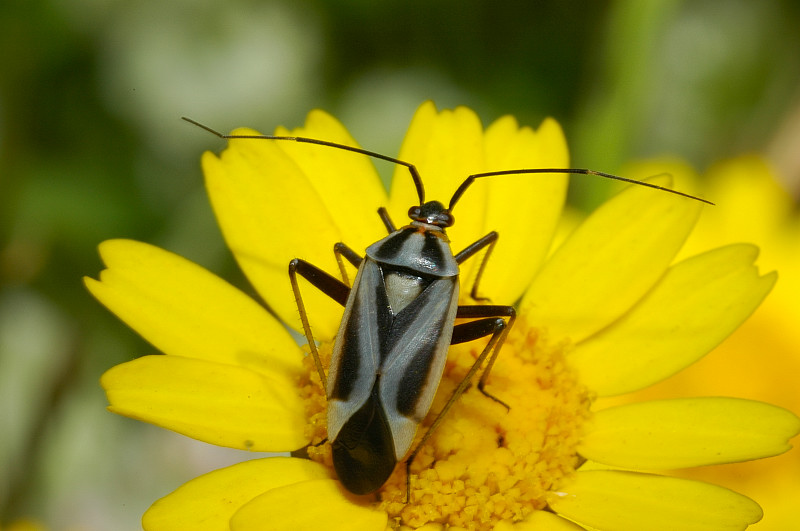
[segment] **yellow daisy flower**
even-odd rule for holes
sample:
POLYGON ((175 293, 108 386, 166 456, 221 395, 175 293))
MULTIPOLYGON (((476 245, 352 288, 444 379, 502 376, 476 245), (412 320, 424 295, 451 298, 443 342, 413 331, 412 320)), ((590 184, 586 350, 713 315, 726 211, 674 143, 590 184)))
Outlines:
MULTIPOLYGON (((481 281, 481 293, 497 305, 517 302, 518 316, 488 380, 487 390, 510 406, 509 410, 470 387, 412 462, 408 504, 405 467, 401 465, 374 496, 353 496, 334 479, 326 437, 325 398, 315 367, 277 320, 258 303, 209 272, 173 254, 143 243, 117 240, 102 243, 99 250, 108 268, 86 285, 99 300, 166 355, 146 356, 110 369, 102 378, 113 412, 149 422, 213 444, 257 451, 293 451, 304 448, 308 458, 276 457, 248 461, 198 477, 155 503, 142 518, 145 530, 218 529, 330 529, 376 531, 387 528, 414 529, 741 529, 761 518, 761 507, 745 496, 715 485, 658 475, 651 471, 754 459, 783 453, 800 427, 800 419, 775 405, 730 398, 691 398, 645 402, 595 411, 593 399, 647 387, 695 362, 730 334, 759 304, 775 283, 775 273, 760 276, 754 264, 758 249, 748 244, 731 245, 672 263, 701 211, 701 203, 639 186, 630 187, 598 209, 551 251, 567 183, 563 175, 514 175, 479 180, 456 206, 457 224, 447 231, 454 250, 460 250, 493 229, 502 234, 481 281)), ((284 323, 299 330, 299 318, 286 272, 289 261, 297 256, 332 272, 339 270, 330 248, 339 240, 360 251, 386 234, 374 210, 385 205, 397 224, 418 200, 406 168, 397 168, 388 199, 370 160, 341 150, 286 142, 237 139, 218 157, 207 152, 202 159, 209 195, 227 243, 257 292, 284 323)), ((567 149, 559 125, 547 119, 535 132, 504 116, 485 130, 469 108, 439 112, 428 102, 417 110, 398 158, 415 163, 425 182, 427 197, 447 200, 466 175, 497 169, 567 166, 567 149)), ((306 285, 302 295, 323 358, 329 355, 343 308, 306 285)), ((485 341, 452 346, 433 408, 416 435, 418 439, 474 362, 485 341)), ((329 115, 314 110, 303 129, 276 132, 356 145, 343 127, 329 115)), ((465 304, 480 260, 465 261, 461 273, 465 304)))

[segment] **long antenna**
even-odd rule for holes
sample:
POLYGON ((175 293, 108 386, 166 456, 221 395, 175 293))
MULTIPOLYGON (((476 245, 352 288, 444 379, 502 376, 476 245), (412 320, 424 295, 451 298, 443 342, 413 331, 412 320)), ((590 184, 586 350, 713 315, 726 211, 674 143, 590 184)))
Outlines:
POLYGON ((469 186, 471 186, 476 179, 486 177, 502 175, 546 173, 573 174, 592 175, 647 187, 663 191, 705 203, 714 206, 713 202, 685 193, 661 186, 637 180, 588 169, 542 168, 534 168, 532 169, 504 170, 487 172, 470 175, 465 179, 453 195, 450 202, 448 210, 452 211, 455 205, 469 186))
MULTIPOLYGON (((378 153, 360 148, 333 142, 304 137, 294 136, 262 135, 227 135, 219 132, 205 125, 187 117, 180 117, 184 120, 209 132, 222 139, 260 139, 292 141, 331 147, 361 154, 404 166, 409 170, 417 192, 420 206, 424 205, 425 193, 423 183, 418 171, 414 164, 378 153)), ((647 187, 670 193, 712 205, 713 202, 685 193, 654 184, 588 169, 546 168, 532 168, 528 169, 504 170, 479 173, 468 176, 461 184, 453 195, 448 206, 448 212, 452 210, 460 198, 476 179, 493 176, 520 174, 535 174, 550 173, 592 175, 647 187)))
POLYGON ((181 117, 182 119, 207 131, 223 139, 258 139, 281 140, 320 145, 341 149, 361 154, 404 166, 410 171, 418 196, 420 202, 420 206, 424 204, 424 187, 420 176, 417 169, 414 164, 378 153, 360 148, 332 142, 304 137, 294 136, 260 135, 229 135, 223 134, 207 126, 187 117, 181 117))

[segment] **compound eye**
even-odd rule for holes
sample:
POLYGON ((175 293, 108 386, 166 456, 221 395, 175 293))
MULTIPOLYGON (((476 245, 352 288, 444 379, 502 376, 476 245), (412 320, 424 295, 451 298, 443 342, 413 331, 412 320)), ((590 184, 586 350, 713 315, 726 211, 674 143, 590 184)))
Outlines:
POLYGON ((408 214, 409 218, 416 221, 420 221, 421 214, 421 210, 420 206, 413 206, 408 210, 408 214))

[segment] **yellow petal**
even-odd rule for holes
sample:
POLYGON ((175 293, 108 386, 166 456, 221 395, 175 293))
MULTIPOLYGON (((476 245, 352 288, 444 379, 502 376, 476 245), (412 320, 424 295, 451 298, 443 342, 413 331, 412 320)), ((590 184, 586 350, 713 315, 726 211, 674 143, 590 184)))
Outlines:
POLYGON ((109 411, 163 427, 202 441, 221 446, 257 451, 292 451, 309 443, 304 435, 305 417, 303 403, 298 395, 297 384, 280 373, 265 374, 230 365, 176 356, 147 356, 115 366, 104 374, 101 381, 110 402, 109 411))
POLYGON ((512 523, 508 521, 501 521, 494 527, 493 531, 582 531, 585 529, 555 514, 543 510, 539 510, 530 514, 522 521, 512 523))
POLYGON ((145 531, 230 531, 229 522, 234 513, 243 505, 259 495, 271 489, 298 482, 329 477, 329 469, 317 463, 308 460, 283 457, 275 457, 247 461, 208 473, 190 481, 154 503, 143 516, 142 523, 145 531))
POLYGON ((688 244, 704 251, 712 241, 717 244, 748 241, 759 242, 769 264, 780 265, 781 252, 784 248, 795 249, 796 238, 786 242, 780 238, 793 235, 789 229, 793 214, 795 201, 790 192, 781 183, 781 179, 762 156, 749 154, 716 163, 709 168, 703 181, 706 192, 719 206, 705 212, 688 244))
MULTIPOLYGON (((370 244, 385 235, 385 228, 376 212, 378 208, 388 204, 387 195, 370 157, 335 148, 289 142, 277 144, 301 169, 334 221, 340 234, 340 240, 347 244, 360 253, 370 244)), ((288 131, 280 128, 275 133, 321 139, 355 147, 359 145, 338 120, 324 111, 314 110, 308 114, 305 126, 288 131)), ((323 243, 325 251, 330 253, 334 241, 323 243)))
POLYGON ((179 256, 151 245, 130 240, 112 240, 101 243, 99 250, 107 269, 100 273, 100 281, 85 279, 86 286, 96 298, 158 349, 167 354, 191 357, 246 367, 261 371, 282 368, 288 377, 295 377, 301 370, 302 354, 285 328, 252 299, 215 275, 179 256))
MULTIPOLYGON (((455 254, 493 230, 497 230, 501 237, 484 274, 479 295, 490 297, 493 301, 510 303, 518 299, 539 266, 552 240, 555 225, 563 203, 567 180, 565 175, 514 175, 491 177, 476 181, 461 198, 454 209, 455 225, 447 231, 455 254)), ((567 166, 567 151, 561 128, 552 120, 546 120, 536 133, 529 128, 520 128, 512 117, 504 117, 488 128, 484 136, 480 122, 474 112, 464 107, 438 112, 430 101, 419 108, 412 121, 400 153, 400 159, 415 164, 423 180, 427 200, 438 200, 446 205, 457 188, 469 175, 483 171, 567 166)), ((419 201, 408 171, 399 167, 394 174, 389 210, 396 224, 405 224, 407 209, 419 201)), ((465 292, 470 291, 483 254, 463 264, 461 274, 465 292)))
POLYGON ((347 493, 338 482, 331 480, 311 480, 270 490, 247 503, 232 517, 231 524, 231 531, 260 531, 267 529, 274 531, 293 531, 323 529, 327 531, 383 531, 387 523, 387 514, 369 508, 369 503, 347 493))
MULTIPOLYGON (((568 180, 566 174, 521 174, 489 177, 477 182, 473 187, 485 186, 488 201, 486 217, 483 228, 484 234, 496 229, 500 237, 481 279, 479 294, 490 298, 493 302, 510 304, 518 300, 540 267, 550 247, 565 198, 568 180)), ((486 130, 485 140, 488 171, 533 168, 565 168, 568 164, 566 143, 560 126, 552 119, 545 120, 536 132, 527 127, 520 128, 512 117, 507 116, 496 121, 486 130)), ((465 290, 472 288, 472 280, 483 254, 470 260, 472 268, 462 270, 462 283, 465 290)), ((482 189, 470 190, 466 193, 482 193, 482 189)))
POLYGON ((766 403, 733 398, 690 398, 643 402, 609 408, 595 413, 578 450, 581 455, 595 461, 614 466, 638 469, 654 469, 683 468, 741 461, 778 455, 790 449, 789 439, 800 431, 800 419, 787 410, 766 403))
POLYGON ((669 477, 629 472, 607 471, 577 472, 572 481, 552 494, 548 502, 550 507, 557 513, 576 522, 599 529, 612 529, 616 531, 675 531, 732 531, 741 530, 762 518, 761 508, 751 499, 727 489, 709 484, 669 477))
POLYGON ((670 269, 662 280, 644 300, 612 327, 576 346, 569 359, 580 372, 582 381, 601 396, 615 395, 639 389, 657 382, 679 371, 706 354, 730 334, 755 310, 774 284, 776 277, 774 273, 761 277, 753 264, 759 251, 753 245, 739 244, 716 249, 681 262, 670 269))
MULTIPOLYGON (((367 157, 324 146, 249 139, 231 140, 228 147, 219 158, 208 152, 202 158, 208 192, 225 239, 249 279, 274 311, 290 326, 300 329, 296 303, 288 280, 287 265, 294 258, 302 258, 338 277, 338 270, 332 250, 335 243, 343 241, 358 252, 384 234, 385 230, 376 213, 378 207, 387 203, 376 172, 367 157)), ((317 290, 306 284, 303 295, 317 339, 331 339, 337 329, 343 309, 317 290)), ((309 136, 354 145, 353 141, 340 124, 320 111, 310 114, 308 125, 302 132, 309 136)), ((237 134, 253 134, 248 130, 237 130, 237 134)))
MULTIPOLYGON (((437 200, 447 205, 452 195, 468 175, 485 171, 482 124, 473 110, 464 107, 438 112, 432 102, 425 102, 415 113, 401 148, 399 158, 416 165, 424 184, 426 201, 437 200)), ((475 190, 470 190, 458 204, 454 212, 456 223, 448 232, 455 254, 482 236, 486 203, 486 193, 481 191, 482 183, 476 183, 475 190)), ((407 169, 399 167, 395 171, 391 186, 389 211, 395 224, 399 226, 408 223, 407 211, 410 207, 419 203, 412 180, 407 169)))
MULTIPOLYGON (((547 329, 554 340, 568 337, 574 342, 580 341, 608 325, 628 310, 658 281, 693 227, 700 209, 700 202, 635 185, 630 187, 600 207, 576 229, 545 265, 522 300, 520 312, 528 316, 529 321, 547 329)), ((652 184, 667 185, 668 179, 651 179, 652 184)))

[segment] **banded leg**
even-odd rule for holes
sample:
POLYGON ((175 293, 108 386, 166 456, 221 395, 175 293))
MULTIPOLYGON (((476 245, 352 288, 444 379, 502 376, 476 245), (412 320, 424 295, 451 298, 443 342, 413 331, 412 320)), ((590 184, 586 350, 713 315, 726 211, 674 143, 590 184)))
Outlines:
POLYGON ((492 231, 482 238, 471 244, 455 256, 456 262, 459 264, 471 257, 484 248, 488 247, 482 259, 475 278, 470 294, 472 299, 478 301, 489 301, 489 298, 478 295, 479 284, 486 266, 499 237, 499 235, 496 231, 492 231))
POLYGON ((289 264, 289 275, 304 333, 306 337, 311 351, 324 389, 327 395, 327 380, 311 329, 297 279, 298 274, 322 292, 343 306, 345 306, 350 290, 349 286, 312 264, 301 259, 293 259, 289 264))

